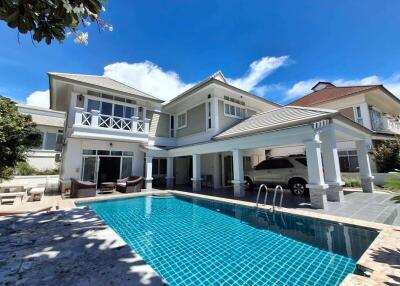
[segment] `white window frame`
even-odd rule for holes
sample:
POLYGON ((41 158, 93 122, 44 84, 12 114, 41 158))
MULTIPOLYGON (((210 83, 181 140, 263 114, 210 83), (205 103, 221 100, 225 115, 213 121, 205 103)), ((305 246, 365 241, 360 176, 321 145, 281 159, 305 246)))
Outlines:
POLYGON ((246 107, 242 105, 238 104, 228 101, 224 101, 224 116, 229 117, 235 118, 237 119, 241 119, 245 118, 246 114, 246 107), (230 109, 230 106, 233 106, 235 109, 235 115, 229 114, 231 113, 226 113, 226 108, 227 104, 228 105, 230 109), (243 110, 242 116, 237 116, 236 113, 236 107, 237 107, 243 110))
MULTIPOLYGON (((132 108, 134 111, 134 116, 138 116, 139 112, 138 107, 139 109, 139 106, 134 104, 109 99, 105 98, 92 96, 90 95, 84 94, 85 99, 84 104, 84 109, 86 112, 88 105, 88 101, 89 99, 97 101, 101 102, 100 103, 100 108, 99 112, 101 110, 101 106, 102 102, 106 102, 112 104, 112 115, 109 116, 114 116, 114 109, 115 105, 120 105, 132 108)), ((92 112, 88 110, 87 112, 92 112)), ((124 118, 126 117, 121 117, 124 118)))
POLYGON ((355 122, 356 122, 361 125, 364 126, 364 121, 362 115, 362 111, 361 106, 357 105, 359 106, 354 106, 353 109, 355 122), (360 112, 359 113, 358 115, 358 108, 360 112))
POLYGON ((185 112, 178 113, 176 117, 176 127, 177 125, 176 130, 178 130, 184 128, 188 127, 187 126, 187 111, 183 111, 185 112), (179 126, 179 117, 183 115, 185 115, 185 124, 181 126, 179 126))

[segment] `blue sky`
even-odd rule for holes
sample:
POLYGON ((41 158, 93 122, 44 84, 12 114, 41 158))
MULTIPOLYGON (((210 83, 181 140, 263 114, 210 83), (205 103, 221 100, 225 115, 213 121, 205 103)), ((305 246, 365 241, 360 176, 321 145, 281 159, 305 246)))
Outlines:
POLYGON ((8 96, 20 102, 42 105, 47 105, 48 80, 46 73, 50 71, 101 75, 105 74, 164 99, 168 99, 219 70, 235 85, 277 102, 286 103, 306 93, 319 80, 328 80, 340 85, 382 83, 400 97, 400 1, 339 0, 269 1, 123 1, 109 0, 102 17, 114 27, 113 32, 100 32, 93 23, 88 29, 90 42, 87 46, 75 44, 72 37, 63 44, 54 43, 50 47, 42 43, 34 46, 28 36, 21 35, 18 44, 17 33, 0 21, 0 94, 8 96))

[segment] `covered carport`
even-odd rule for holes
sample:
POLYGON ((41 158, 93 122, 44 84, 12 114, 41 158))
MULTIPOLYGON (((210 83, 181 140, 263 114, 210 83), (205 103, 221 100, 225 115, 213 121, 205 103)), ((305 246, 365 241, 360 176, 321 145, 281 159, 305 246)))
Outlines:
POLYGON ((340 202, 344 200, 341 176, 338 155, 336 146, 337 142, 353 140, 357 142, 357 149, 363 192, 373 192, 371 169, 367 153, 372 143, 367 139, 370 131, 358 124, 351 121, 333 110, 297 107, 284 107, 258 114, 244 120, 216 136, 212 140, 205 143, 196 144, 165 150, 147 150, 146 155, 146 168, 149 172, 146 179, 151 182, 151 156, 164 156, 168 158, 167 171, 167 178, 173 178, 173 157, 192 156, 192 182, 193 190, 201 191, 201 154, 231 152, 233 159, 233 191, 239 195, 245 188, 243 165, 243 154, 245 149, 262 148, 270 149, 277 146, 292 145, 305 145, 308 173, 308 187, 310 191, 310 200, 313 208, 327 208, 327 201, 335 201, 340 202))

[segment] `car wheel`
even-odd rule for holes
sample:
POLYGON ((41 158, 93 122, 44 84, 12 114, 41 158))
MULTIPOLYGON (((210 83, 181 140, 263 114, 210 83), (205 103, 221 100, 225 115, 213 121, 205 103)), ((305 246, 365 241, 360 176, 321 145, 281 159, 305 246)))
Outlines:
POLYGON ((245 177, 245 182, 247 191, 248 190, 252 190, 254 189, 254 185, 251 179, 247 177, 245 177))
POLYGON ((307 193, 306 182, 301 180, 296 180, 290 183, 290 189, 293 195, 298 196, 302 196, 306 194, 307 193))

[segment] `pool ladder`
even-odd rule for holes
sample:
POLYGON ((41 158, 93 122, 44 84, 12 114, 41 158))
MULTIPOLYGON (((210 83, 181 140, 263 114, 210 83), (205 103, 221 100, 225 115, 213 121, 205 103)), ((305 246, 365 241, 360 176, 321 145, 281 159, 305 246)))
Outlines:
MULTIPOLYGON (((272 205, 272 211, 275 212, 275 208, 276 202, 277 192, 280 191, 280 198, 279 207, 283 206, 282 205, 283 199, 284 192, 283 194, 283 189, 281 185, 277 185, 274 190, 272 205)), ((268 194, 268 188, 265 184, 261 184, 258 191, 257 195, 256 204, 256 208, 258 208, 261 191, 263 189, 265 189, 265 195, 263 205, 264 206, 266 205, 268 194)))

